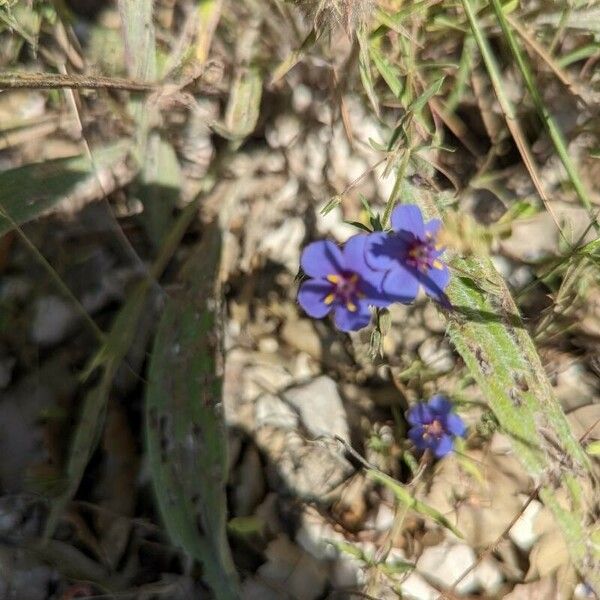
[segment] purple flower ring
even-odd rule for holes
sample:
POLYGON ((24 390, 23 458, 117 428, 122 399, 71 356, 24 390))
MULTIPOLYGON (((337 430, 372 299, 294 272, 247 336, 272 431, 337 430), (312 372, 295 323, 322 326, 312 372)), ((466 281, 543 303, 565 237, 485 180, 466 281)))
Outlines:
POLYGON ((456 413, 452 412, 452 403, 442 395, 436 395, 426 403, 419 403, 409 409, 407 416, 407 420, 411 427, 408 432, 408 436, 419 450, 431 450, 436 457, 440 458, 452 451, 455 437, 463 437, 466 431, 466 427, 462 419, 456 413))
POLYGON ((352 237, 345 243, 343 250, 331 241, 319 241, 309 244, 302 253, 301 266, 305 274, 311 278, 302 283, 298 295, 298 301, 307 314, 315 318, 323 318, 333 309, 336 327, 343 331, 355 331, 368 325, 371 317, 369 305, 381 307, 387 306, 390 302, 381 291, 381 285, 385 273, 375 271, 369 267, 365 261, 365 247, 368 236, 359 234, 352 237))
POLYGON ((391 218, 393 231, 389 233, 378 232, 370 234, 366 249, 366 261, 374 269, 386 272, 381 289, 393 301, 408 303, 413 301, 422 285, 428 295, 445 304, 449 303, 444 291, 450 280, 449 268, 439 259, 445 250, 438 244, 437 238, 441 225, 440 219, 434 219, 425 223, 420 209, 417 205, 405 204, 394 209, 391 218))

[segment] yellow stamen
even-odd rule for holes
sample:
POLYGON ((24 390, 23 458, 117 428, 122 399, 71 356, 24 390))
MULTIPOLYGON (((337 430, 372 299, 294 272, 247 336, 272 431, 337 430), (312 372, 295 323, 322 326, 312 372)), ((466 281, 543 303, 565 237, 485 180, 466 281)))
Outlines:
POLYGON ((340 282, 340 277, 339 275, 331 274, 329 275, 327 275, 326 279, 330 282, 334 284, 336 284, 340 282))
POLYGON ((335 299, 335 295, 334 293, 330 293, 325 297, 324 302, 327 306, 328 305, 332 304, 335 299))
POLYGON ((351 312, 356 312, 357 310, 357 306, 353 303, 350 301, 348 301, 346 305, 348 310, 351 312))
POLYGON ((443 265, 438 259, 434 260, 432 264, 433 268, 441 270, 442 268, 443 270, 443 265))

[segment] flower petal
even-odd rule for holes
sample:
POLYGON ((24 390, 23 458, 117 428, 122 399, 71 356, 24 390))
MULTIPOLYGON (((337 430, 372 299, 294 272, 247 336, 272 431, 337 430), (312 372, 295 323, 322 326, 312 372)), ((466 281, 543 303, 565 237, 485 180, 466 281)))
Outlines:
POLYGON ((385 277, 382 284, 382 289, 384 293, 390 301, 395 301, 407 304, 413 302, 418 294, 419 286, 419 281, 415 273, 411 270, 405 268, 397 264, 396 268, 388 272, 385 277))
POLYGON ((434 415, 430 408, 427 404, 421 402, 412 406, 408 411, 406 416, 408 423, 414 426, 417 426, 431 423, 433 421, 434 415))
POLYGON ((450 271, 446 265, 442 265, 442 269, 431 268, 425 273, 419 273, 419 279, 428 295, 433 298, 441 302, 446 303, 448 302, 444 291, 450 280, 450 271))
POLYGON ((365 247, 365 256, 366 262, 372 269, 384 271, 390 270, 397 265, 399 257, 404 246, 404 244, 401 240, 397 240, 395 236, 381 232, 375 232, 367 236, 365 247))
POLYGON ((357 303, 357 311, 351 311, 344 305, 340 303, 335 307, 334 320, 336 327, 342 331, 355 331, 367 326, 371 319, 371 313, 368 307, 368 303, 363 299, 357 303))
POLYGON ((425 237, 425 227, 422 214, 420 209, 418 206, 411 204, 406 204, 396 207, 392 213, 391 218, 392 227, 396 231, 404 230, 409 231, 421 239, 425 237))
POLYGON ((437 458, 441 458, 451 452, 453 448, 453 441, 451 437, 447 435, 442 435, 438 440, 437 438, 436 443, 433 448, 434 454, 437 458))
POLYGON ((349 270, 360 272, 362 269, 369 268, 365 260, 365 254, 367 242, 371 236, 366 234, 358 234, 349 238, 345 243, 342 251, 345 266, 349 270))
POLYGON ((447 398, 439 394, 434 396, 429 400, 427 404, 431 411, 437 416, 445 416, 451 412, 452 408, 452 404, 447 398))
POLYGON ((449 413, 445 419, 444 425, 447 432, 455 436, 461 437, 465 436, 466 428, 465 424, 460 416, 455 413, 449 413))
POLYGON ((301 257, 301 266, 304 272, 311 277, 317 277, 326 278, 327 275, 340 273, 344 268, 344 262, 341 250, 335 243, 327 240, 313 242, 305 247, 301 257))
POLYGON ((301 306, 308 315, 314 318, 323 318, 332 308, 330 304, 326 304, 324 300, 334 289, 331 283, 322 279, 310 279, 301 284, 298 294, 298 301, 301 306))
POLYGON ((408 437, 419 450, 424 450, 430 447, 430 438, 424 438, 424 429, 422 425, 417 425, 408 430, 408 437))
POLYGON ((429 234, 435 238, 436 235, 440 229, 442 225, 442 221, 439 219, 432 219, 426 223, 424 227, 426 234, 429 234))

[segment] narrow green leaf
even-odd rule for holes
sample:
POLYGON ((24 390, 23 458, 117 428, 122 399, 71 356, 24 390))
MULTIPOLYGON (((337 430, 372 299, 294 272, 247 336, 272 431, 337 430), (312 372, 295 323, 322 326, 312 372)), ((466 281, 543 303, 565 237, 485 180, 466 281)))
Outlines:
POLYGON ((359 71, 362 84, 369 100, 377 116, 380 116, 379 102, 374 88, 374 84, 371 72, 371 68, 369 54, 369 41, 365 27, 360 27, 356 32, 359 45, 359 71))
POLYGON ((181 170, 174 147, 157 132, 152 132, 149 137, 147 148, 147 158, 141 171, 138 193, 144 205, 144 223, 150 237, 154 242, 156 246, 160 246, 173 221, 173 213, 179 199, 182 182, 181 170))
POLYGON ((60 495, 53 500, 45 526, 44 538, 49 539, 53 535, 59 520, 65 508, 77 491, 88 463, 100 437, 105 417, 109 394, 115 372, 118 365, 114 360, 106 365, 99 383, 85 397, 78 424, 72 441, 65 471, 66 486, 60 495))
POLYGON ((600 440, 596 440, 586 445, 586 452, 591 456, 595 457, 600 456, 600 440))
POLYGON ((215 123, 213 127, 217 133, 227 139, 231 140, 233 149, 237 149, 248 135, 254 131, 259 117, 263 83, 259 67, 240 67, 236 74, 230 93, 223 124, 215 123))
POLYGON ((319 213, 324 216, 326 215, 342 203, 343 197, 339 195, 336 195, 331 198, 324 206, 319 213))
POLYGON ((491 0, 492 6, 514 59, 521 73, 539 116, 545 128, 566 171, 570 181, 582 205, 587 209, 590 219, 598 233, 600 233, 600 225, 597 220, 589 194, 569 154, 567 143, 557 122, 546 106, 534 78, 533 73, 526 55, 521 50, 519 45, 505 16, 503 8, 499 0, 491 0))
MULTIPOLYGON (((9 170, 0 173, 0 206, 19 226, 40 216, 73 193, 78 186, 83 185, 98 186, 94 169, 88 158, 82 155, 69 158, 40 162, 9 170)), ((94 163, 98 171, 111 169, 125 161, 131 147, 127 141, 121 141, 94 151, 94 163)), ((10 219, 0 216, 0 237, 13 228, 10 219)), ((98 189, 98 197, 103 193, 98 189)))
POLYGON ((444 83, 445 77, 441 77, 435 81, 418 97, 409 105, 407 111, 413 113, 419 113, 424 107, 431 98, 439 94, 444 83))
POLYGON ((290 53, 275 69, 271 77, 271 85, 275 84, 287 74, 294 66, 300 62, 307 52, 316 42, 319 38, 319 34, 316 29, 313 28, 301 44, 300 48, 290 53))
POLYGON ((168 300, 159 324, 149 367, 145 412, 145 434, 150 467, 159 510, 171 539, 191 556, 202 563, 206 580, 219 600, 239 599, 236 575, 226 537, 226 517, 227 441, 222 408, 222 362, 221 345, 222 323, 217 279, 219 270, 221 241, 218 225, 212 224, 204 229, 202 241, 184 268, 181 277, 182 291, 168 300))
POLYGON ((422 515, 431 519, 443 527, 451 531, 458 537, 462 538, 463 536, 459 530, 453 526, 449 520, 437 510, 423 502, 413 497, 408 489, 397 481, 383 472, 372 469, 367 469, 366 473, 372 479, 386 486, 389 490, 393 492, 398 501, 410 509, 422 515))
POLYGON ((45 531, 45 538, 51 537, 64 509, 78 489, 86 467, 99 439, 104 423, 109 394, 115 373, 125 357, 138 330, 138 323, 146 302, 148 293, 155 279, 159 278, 179 244, 191 220, 197 214, 197 201, 189 204, 181 214, 165 239, 160 252, 151 269, 150 277, 139 282, 129 296, 117 315, 105 340, 84 371, 82 378, 85 379, 98 368, 102 369, 100 383, 86 395, 80 417, 73 436, 65 471, 66 486, 62 494, 53 501, 45 531))
POLYGON ((403 89, 403 84, 395 68, 384 56, 374 44, 370 44, 370 54, 374 64, 380 74, 396 98, 399 98, 403 89))
MULTIPOLYGON (((153 0, 119 0, 118 4, 122 22, 127 68, 129 75, 134 79, 140 81, 155 81, 157 73, 155 33, 153 21, 153 0)), ((151 119, 149 109, 148 98, 132 97, 129 104, 130 111, 136 122, 136 147, 139 164, 143 164, 147 157, 146 148, 151 119)))

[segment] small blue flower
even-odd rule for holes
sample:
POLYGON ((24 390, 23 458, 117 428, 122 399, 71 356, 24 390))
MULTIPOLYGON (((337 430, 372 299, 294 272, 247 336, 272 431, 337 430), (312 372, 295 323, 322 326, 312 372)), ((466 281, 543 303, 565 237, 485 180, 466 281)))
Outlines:
POLYGON ((333 309, 335 325, 342 331, 352 331, 365 327, 369 323, 371 316, 369 305, 381 307, 387 306, 391 302, 380 292, 384 273, 372 270, 365 262, 365 246, 368 235, 355 235, 346 242, 342 250, 331 241, 318 241, 310 244, 304 249, 301 259, 301 265, 304 273, 312 278, 302 283, 298 295, 298 302, 311 317, 323 318, 333 309))
POLYGON ((436 457, 441 458, 453 450, 454 437, 463 437, 466 431, 466 427, 462 419, 456 414, 452 412, 452 403, 441 395, 436 395, 426 403, 420 403, 410 408, 407 414, 407 420, 411 427, 407 435, 419 450, 432 450, 436 457))
POLYGON ((450 280, 449 268, 440 260, 444 250, 436 241, 442 222, 437 218, 425 223, 420 209, 417 205, 406 204, 397 207, 392 213, 391 220, 393 231, 389 233, 379 232, 370 234, 366 249, 366 261, 374 269, 386 272, 382 286, 383 292, 393 301, 408 303, 413 302, 422 284, 428 295, 443 303, 449 304, 444 291, 450 280))

